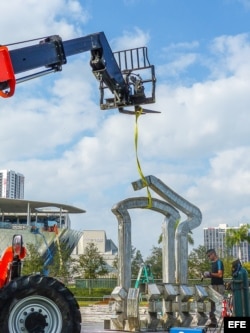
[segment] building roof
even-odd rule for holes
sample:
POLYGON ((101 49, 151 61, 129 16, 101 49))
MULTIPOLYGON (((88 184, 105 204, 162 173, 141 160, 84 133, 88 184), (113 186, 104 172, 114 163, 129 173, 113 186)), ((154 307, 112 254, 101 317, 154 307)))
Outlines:
POLYGON ((0 198, 0 214, 2 214, 7 213, 5 214, 14 213, 16 214, 21 213, 27 213, 28 211, 31 213, 47 212, 56 213, 61 212, 59 211, 65 212, 70 214, 85 213, 86 211, 80 208, 79 208, 69 205, 58 203, 49 202, 33 201, 30 200, 16 199, 0 198))

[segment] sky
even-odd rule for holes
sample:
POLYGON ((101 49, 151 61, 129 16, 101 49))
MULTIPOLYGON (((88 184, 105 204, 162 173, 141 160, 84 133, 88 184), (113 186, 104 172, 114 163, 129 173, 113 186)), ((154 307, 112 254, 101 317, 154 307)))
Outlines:
MULTIPOLYGON (((250 40, 250 0, 102 0, 42 0, 10 0, 1 4, 0 45, 6 45, 52 35, 60 35, 64 41, 103 31, 113 51, 146 46, 151 64, 155 65, 156 81, 156 102, 146 107, 162 113, 142 115, 138 120, 138 154, 143 176, 153 175, 188 201, 199 208, 202 214, 201 225, 193 230, 194 249, 203 244, 203 228, 227 224, 232 227, 250 221, 250 40)), ((86 210, 85 214, 71 216, 72 228, 78 230, 105 230, 108 238, 118 245, 118 222, 111 210, 114 205, 128 198, 147 196, 146 190, 134 191, 132 183, 140 179, 136 160, 135 139, 135 117, 119 113, 116 109, 105 111, 99 108, 99 86, 89 66, 90 53, 86 52, 68 58, 61 72, 55 73, 18 84, 14 95, 10 98, 0 98, 0 169, 10 169, 25 175, 25 199, 57 202, 73 205, 86 210)), ((147 209, 135 209, 130 211, 132 226, 132 245, 143 254, 144 260, 149 255, 153 246, 157 247, 164 216, 147 209)), ((158 196, 151 190, 152 197, 158 196)))

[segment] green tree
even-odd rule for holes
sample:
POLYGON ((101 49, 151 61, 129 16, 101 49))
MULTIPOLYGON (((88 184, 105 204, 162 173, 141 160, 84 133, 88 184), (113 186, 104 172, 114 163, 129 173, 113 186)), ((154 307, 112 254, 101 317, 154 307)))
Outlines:
POLYGON ((242 259, 241 246, 240 246, 242 242, 247 241, 245 242, 250 243, 250 238, 249 234, 250 224, 244 224, 239 227, 241 228, 231 228, 227 229, 226 234, 226 244, 229 249, 232 249, 234 245, 238 247, 238 257, 240 260, 242 259))
POLYGON ((44 266, 44 261, 43 257, 39 252, 37 247, 32 243, 28 243, 26 244, 27 254, 25 258, 24 258, 22 271, 22 275, 28 275, 34 273, 42 273, 44 266))
MULTIPOLYGON (((207 258, 205 246, 200 246, 196 249, 193 249, 190 253, 188 257, 188 279, 198 279, 202 277, 202 273, 206 271, 210 271, 211 269, 211 264, 207 258)), ((223 260, 224 268, 224 278, 231 278, 232 276, 232 266, 233 258, 228 256, 222 259, 223 260)))
POLYGON ((143 262, 143 258, 141 253, 140 250, 136 250, 135 248, 135 251, 132 257, 131 264, 131 275, 134 280, 134 278, 136 279, 138 275, 141 265, 143 262))
POLYGON ((193 249, 190 253, 188 257, 188 278, 191 279, 197 279, 202 278, 202 274, 206 271, 210 271, 211 267, 206 255, 206 250, 205 246, 200 245, 197 249, 193 249))
POLYGON ((250 262, 246 262, 245 264, 244 262, 242 266, 247 270, 249 276, 250 274, 250 262))
POLYGON ((224 278, 228 278, 231 279, 232 277, 232 263, 234 260, 232 256, 227 256, 223 258, 224 270, 224 278))
POLYGON ((151 251, 151 255, 146 258, 145 263, 146 264, 150 265, 152 273, 153 273, 154 279, 162 279, 162 248, 153 246, 152 250, 151 251))
MULTIPOLYGON (((132 244, 131 251, 131 273, 132 279, 137 278, 138 273, 141 265, 142 262, 143 264, 143 258, 141 253, 140 250, 136 250, 136 249, 132 244)), ((112 265, 117 271, 118 269, 118 255, 116 255, 113 261, 112 265)))
POLYGON ((106 263, 100 253, 98 249, 94 243, 88 243, 86 247, 85 246, 84 254, 79 255, 78 265, 83 271, 83 277, 87 279, 94 279, 100 276, 104 275, 108 273, 108 271, 106 263))

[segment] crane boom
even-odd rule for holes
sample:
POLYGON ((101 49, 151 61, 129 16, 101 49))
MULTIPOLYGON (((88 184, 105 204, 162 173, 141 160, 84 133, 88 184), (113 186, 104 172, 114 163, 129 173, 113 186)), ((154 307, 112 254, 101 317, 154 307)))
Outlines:
POLYGON ((40 39, 38 44, 10 49, 6 46, 0 46, 0 97, 10 97, 14 95, 16 84, 44 75, 62 70, 62 66, 67 63, 67 57, 89 51, 91 52, 90 65, 95 78, 100 82, 100 108, 104 110, 108 109, 117 108, 121 109, 125 106, 137 106, 141 104, 155 103, 155 81, 154 66, 149 64, 147 53, 147 48, 143 47, 115 52, 113 53, 104 33, 100 32, 69 40, 63 41, 60 36, 55 35, 40 39), (151 96, 146 96, 144 84, 151 83, 151 96), (141 75, 146 69, 149 73, 146 79, 142 79, 141 75), (33 71, 30 75, 16 77, 20 74, 29 71, 33 71), (111 97, 105 98, 105 91, 111 92, 111 97), (34 71, 40 69, 40 71, 34 72, 34 71))

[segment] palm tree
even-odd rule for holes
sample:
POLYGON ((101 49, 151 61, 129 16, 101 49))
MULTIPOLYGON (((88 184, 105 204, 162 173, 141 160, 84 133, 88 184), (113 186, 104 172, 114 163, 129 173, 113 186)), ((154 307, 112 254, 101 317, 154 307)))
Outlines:
POLYGON ((250 243, 250 233, 249 235, 250 224, 244 224, 237 228, 231 228, 227 229, 226 234, 226 245, 230 248, 232 249, 234 245, 238 247, 238 257, 241 261, 242 257, 242 256, 240 244, 245 241, 248 241, 246 242, 250 243))

